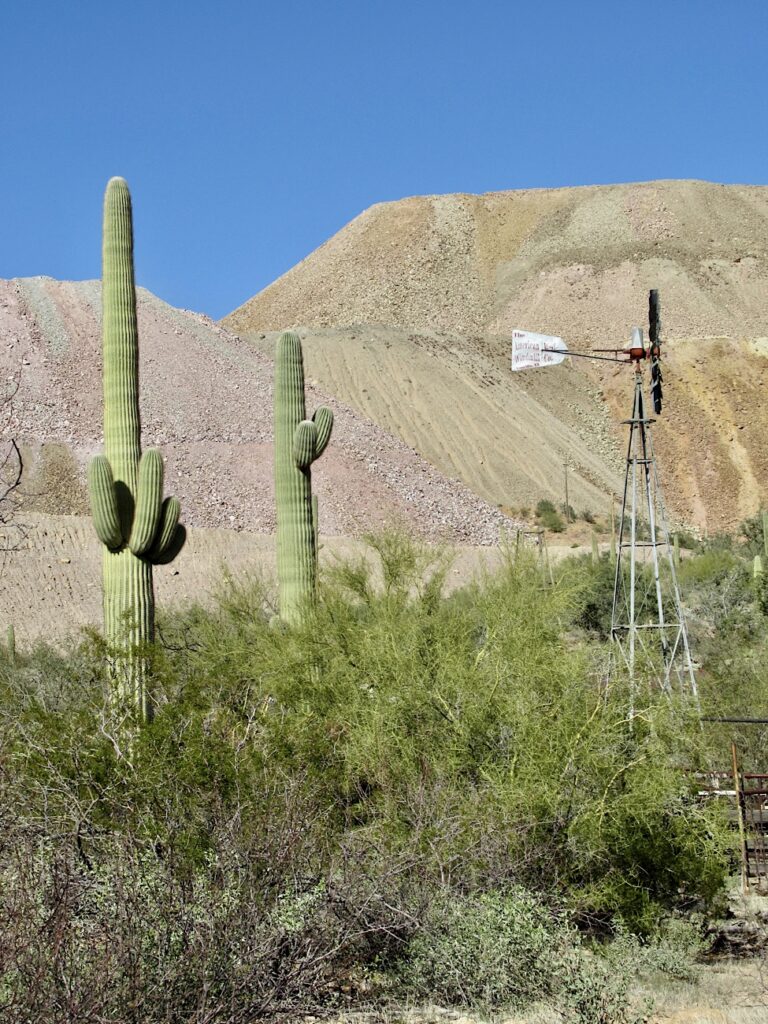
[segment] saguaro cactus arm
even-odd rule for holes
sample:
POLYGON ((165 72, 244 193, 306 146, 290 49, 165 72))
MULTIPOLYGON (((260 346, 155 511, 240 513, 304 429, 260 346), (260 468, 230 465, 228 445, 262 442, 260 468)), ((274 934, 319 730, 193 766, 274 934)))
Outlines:
POLYGON ((330 439, 333 425, 333 412, 328 406, 321 406, 315 412, 312 420, 317 429, 317 436, 314 459, 318 459, 322 455, 326 448, 330 439))
POLYGON ((88 467, 88 480, 93 521, 98 538, 111 551, 118 551, 126 544, 134 554, 153 564, 165 564, 179 553, 186 538, 186 531, 179 525, 180 503, 175 497, 162 498, 163 466, 162 457, 157 449, 150 449, 142 457, 139 468, 136 505, 130 536, 127 542, 123 534, 116 490, 109 461, 102 455, 95 456, 88 467))
POLYGON ((149 449, 141 457, 139 465, 135 509, 128 545, 135 555, 140 556, 146 554, 152 547, 160 525, 163 499, 163 462, 161 453, 156 449, 149 449))
MULTIPOLYGON (((176 497, 168 497, 163 502, 160 521, 160 527, 157 533, 155 542, 149 554, 150 560, 155 561, 162 559, 169 550, 177 545, 177 535, 182 531, 179 526, 180 504, 176 497)), ((177 550, 181 550, 183 538, 177 550)))
POLYGON ((298 424, 294 433, 293 451, 294 459, 298 468, 302 470, 308 469, 314 460, 317 443, 317 430, 313 422, 305 420, 298 424))
POLYGON ((111 466, 105 456, 97 455, 92 459, 88 469, 88 480, 91 506, 94 525, 97 535, 103 544, 110 550, 117 550, 123 545, 123 538, 118 505, 111 466))

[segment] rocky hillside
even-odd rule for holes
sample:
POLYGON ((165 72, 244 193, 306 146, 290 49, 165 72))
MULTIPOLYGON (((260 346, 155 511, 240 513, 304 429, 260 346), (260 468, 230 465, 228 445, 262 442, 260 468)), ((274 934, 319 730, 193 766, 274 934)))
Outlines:
POLYGON ((597 508, 618 485, 624 436, 618 422, 628 415, 632 389, 627 373, 577 359, 569 366, 512 375, 509 371, 509 337, 514 326, 559 335, 575 350, 624 343, 633 324, 645 324, 648 288, 657 287, 662 296, 668 401, 655 433, 670 504, 676 515, 710 531, 730 526, 768 500, 768 414, 763 412, 768 350, 768 188, 685 181, 666 181, 623 185, 412 198, 371 207, 294 268, 224 320, 225 325, 269 351, 272 332, 291 325, 305 333, 309 370, 326 389, 399 435, 444 472, 456 474, 494 503, 520 507, 544 495, 562 499, 562 460, 570 454, 573 502, 597 508))
MULTIPOLYGON (((267 533, 274 530, 271 359, 203 316, 173 308, 141 289, 138 306, 140 340, 142 425, 145 441, 161 446, 167 457, 167 489, 181 498, 185 522, 192 527, 225 527, 267 533)), ((26 510, 45 513, 78 513, 86 511, 85 464, 101 447, 102 414, 99 282, 60 282, 45 278, 0 281, 0 367, 5 381, 20 372, 20 388, 14 400, 14 420, 9 427, 21 443, 25 461, 24 488, 26 510)), ((321 533, 351 536, 396 521, 408 524, 420 534, 471 544, 493 544, 507 519, 456 481, 444 477, 404 443, 312 385, 307 388, 310 409, 326 401, 336 412, 334 436, 313 477, 320 503, 321 533)))

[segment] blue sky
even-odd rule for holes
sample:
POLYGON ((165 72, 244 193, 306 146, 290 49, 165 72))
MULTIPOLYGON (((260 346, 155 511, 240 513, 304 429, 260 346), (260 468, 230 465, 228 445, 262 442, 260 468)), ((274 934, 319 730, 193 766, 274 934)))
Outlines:
POLYGON ((133 0, 122 5, 101 0, 4 0, 0 17, 0 278, 41 274, 68 279, 99 277, 101 200, 109 176, 126 176, 134 197, 138 281, 168 302, 220 317, 283 273, 372 203, 418 194, 693 177, 725 182, 768 183, 768 0, 496 0, 468 2, 401 0, 252 0, 133 0))

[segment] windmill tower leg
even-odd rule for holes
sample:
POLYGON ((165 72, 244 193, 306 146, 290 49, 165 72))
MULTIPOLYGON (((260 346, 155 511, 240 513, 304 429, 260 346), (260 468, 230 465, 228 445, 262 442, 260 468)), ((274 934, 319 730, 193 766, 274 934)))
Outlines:
POLYGON ((650 430, 651 419, 646 414, 640 369, 636 372, 632 418, 625 422, 630 427, 618 538, 611 626, 614 655, 611 662, 627 673, 630 695, 630 717, 634 716, 639 684, 655 678, 659 687, 669 695, 672 691, 672 673, 680 680, 681 688, 696 698, 697 692, 674 561, 650 430), (662 575, 660 549, 665 549, 669 566, 668 580, 662 575), (648 540, 640 528, 643 521, 640 512, 647 516, 648 540), (643 554, 650 548, 650 562, 643 554))
POLYGON ((670 588, 676 619, 673 642, 666 663, 666 677, 671 690, 671 672, 675 672, 682 692, 687 688, 698 705, 698 691, 693 663, 691 656, 675 562, 674 547, 669 531, 658 472, 658 466, 654 455, 652 439, 649 432, 648 444, 655 496, 655 504, 658 520, 662 533, 662 541, 666 554, 671 584, 670 588))
POLYGON ((642 388, 638 376, 638 392, 641 411, 639 428, 640 434, 645 491, 649 523, 649 542, 652 555, 654 584, 658 619, 659 637, 664 668, 663 688, 668 692, 670 688, 669 675, 671 664, 669 645, 666 628, 661 583, 658 550, 659 544, 657 532, 657 512, 656 503, 659 495, 654 486, 654 475, 655 461, 650 444, 650 435, 646 428, 646 421, 643 401, 642 388))
POLYGON ((637 468, 635 447, 637 426, 642 410, 642 396, 640 387, 636 381, 627 451, 625 474, 616 553, 611 628, 611 638, 628 672, 630 693, 630 717, 634 712, 636 634, 635 609, 637 518, 637 468), (627 594, 623 560, 629 554, 629 591, 627 594), (629 527, 629 542, 627 543, 625 532, 629 527))

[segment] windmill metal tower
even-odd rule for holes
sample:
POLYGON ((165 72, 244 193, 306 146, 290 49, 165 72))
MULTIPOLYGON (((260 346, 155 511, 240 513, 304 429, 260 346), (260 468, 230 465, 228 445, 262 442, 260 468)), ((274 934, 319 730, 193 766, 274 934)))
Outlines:
POLYGON ((614 650, 613 663, 627 670, 633 706, 640 681, 657 685, 662 691, 687 693, 697 699, 697 689, 677 577, 675 562, 651 434, 651 425, 656 421, 648 413, 643 386, 643 363, 651 363, 651 395, 654 412, 661 413, 662 383, 659 330, 660 326, 658 292, 651 291, 649 304, 650 346, 644 346, 642 330, 633 328, 630 352, 623 352, 634 366, 634 394, 631 418, 623 422, 630 427, 615 570, 611 628, 614 650))
POLYGON ((648 415, 643 386, 643 366, 650 365, 652 411, 660 415, 662 407, 660 304, 657 290, 649 293, 649 346, 645 346, 641 328, 633 328, 630 349, 594 349, 588 353, 570 351, 560 338, 519 330, 513 331, 512 370, 522 370, 561 363, 566 355, 632 365, 634 372, 634 393, 631 419, 623 421, 630 427, 615 570, 611 625, 612 651, 608 677, 622 670, 628 674, 631 697, 630 717, 634 714, 634 704, 640 683, 651 683, 670 695, 676 689, 697 699, 697 688, 689 646, 675 564, 650 429, 655 419, 648 415))

